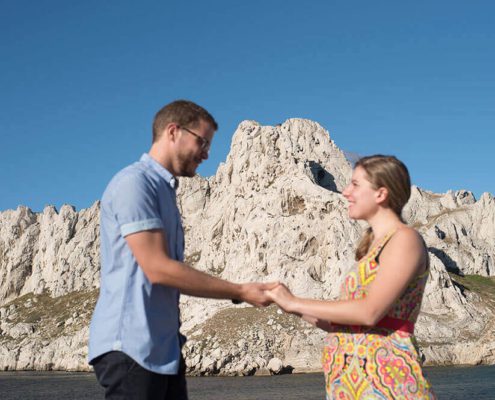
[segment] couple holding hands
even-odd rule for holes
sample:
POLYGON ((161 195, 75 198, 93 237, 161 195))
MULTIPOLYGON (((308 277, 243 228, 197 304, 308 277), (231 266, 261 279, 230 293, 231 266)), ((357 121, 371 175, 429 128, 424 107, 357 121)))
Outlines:
POLYGON ((194 176, 199 164, 208 157, 211 142, 218 127, 213 117, 203 108, 189 101, 179 100, 166 105, 156 114, 153 124, 153 140, 149 152, 114 176, 103 194, 100 211, 101 273, 100 295, 91 321, 89 347, 89 360, 108 399, 188 399, 184 361, 181 354, 183 338, 180 334, 179 294, 212 298, 234 299, 260 307, 274 302, 284 311, 298 316, 327 332, 322 357, 327 399, 434 399, 434 394, 422 371, 420 357, 414 335, 414 324, 418 316, 429 270, 428 253, 421 236, 402 221, 401 213, 410 196, 410 179, 406 166, 395 157, 379 155, 361 158, 355 165, 350 183, 341 194, 347 199, 349 218, 367 221, 369 226, 356 249, 356 262, 344 278, 339 299, 334 301, 311 299, 296 296, 282 283, 232 283, 194 269, 183 262, 184 234, 176 201, 177 176, 194 176))

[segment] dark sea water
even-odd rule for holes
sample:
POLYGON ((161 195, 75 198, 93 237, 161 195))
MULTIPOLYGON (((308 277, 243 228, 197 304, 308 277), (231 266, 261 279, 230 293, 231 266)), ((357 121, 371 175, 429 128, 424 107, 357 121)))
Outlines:
MULTIPOLYGON (((290 400, 294 399, 324 400, 324 383, 322 374, 298 374, 266 377, 211 377, 189 378, 188 383, 190 400, 290 400)), ((56 400, 103 399, 103 391, 97 383, 93 374, 89 373, 33 372, 0 372, 0 400, 26 400, 43 399, 56 400)), ((476 367, 437 367, 425 369, 439 399, 454 400, 467 399, 478 400, 495 399, 495 366, 478 366, 476 367)))

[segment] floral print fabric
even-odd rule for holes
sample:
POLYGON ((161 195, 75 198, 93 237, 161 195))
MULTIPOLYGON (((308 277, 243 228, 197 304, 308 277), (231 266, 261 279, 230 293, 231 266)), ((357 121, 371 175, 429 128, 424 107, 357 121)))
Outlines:
MULTIPOLYGON (((401 330, 394 330, 379 326, 372 327, 356 326, 332 325, 325 342, 322 360, 326 384, 326 399, 350 400, 359 399, 373 400, 378 399, 435 399, 431 386, 423 374, 416 341, 412 334, 401 330)), ((358 262, 345 277, 341 290, 341 299, 358 299, 366 296, 370 285, 374 280, 379 269, 377 258, 382 249, 393 234, 392 232, 387 235, 358 262)), ((416 277, 389 311, 386 317, 415 322, 418 316, 429 269, 426 272, 416 277)))

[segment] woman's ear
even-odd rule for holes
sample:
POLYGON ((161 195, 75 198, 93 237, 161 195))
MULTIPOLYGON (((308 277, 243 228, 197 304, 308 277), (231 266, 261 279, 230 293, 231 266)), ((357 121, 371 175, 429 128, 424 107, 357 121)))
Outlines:
POLYGON ((384 204, 387 202, 389 194, 388 189, 385 187, 380 187, 376 192, 376 198, 377 204, 383 205, 384 204))

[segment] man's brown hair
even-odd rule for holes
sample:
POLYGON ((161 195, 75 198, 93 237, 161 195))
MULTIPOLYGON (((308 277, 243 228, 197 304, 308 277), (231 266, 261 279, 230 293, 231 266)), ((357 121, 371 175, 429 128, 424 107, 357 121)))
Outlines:
POLYGON ((188 100, 177 100, 168 104, 157 112, 154 118, 152 129, 153 135, 152 139, 153 143, 158 140, 165 128, 170 123, 175 123, 180 126, 193 128, 199 124, 200 120, 203 120, 211 125, 215 131, 218 129, 218 124, 209 112, 200 106, 188 100))

